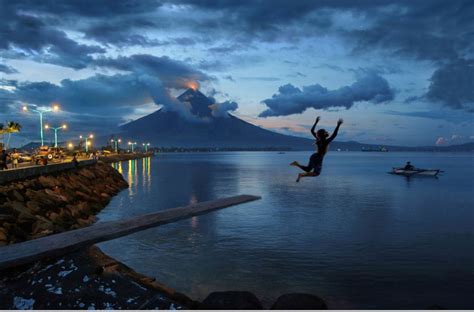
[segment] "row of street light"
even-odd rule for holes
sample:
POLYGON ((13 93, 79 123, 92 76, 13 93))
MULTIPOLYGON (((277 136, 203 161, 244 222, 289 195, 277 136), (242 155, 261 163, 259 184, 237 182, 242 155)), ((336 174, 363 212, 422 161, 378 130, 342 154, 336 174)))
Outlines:
POLYGON ((47 108, 42 110, 33 109, 28 107, 27 105, 23 106, 23 111, 27 112, 30 111, 35 112, 33 113, 38 113, 40 117, 40 132, 41 144, 43 147, 44 143, 43 124, 43 114, 49 112, 55 112, 59 111, 59 106, 56 104, 54 104, 51 108, 47 108))
MULTIPOLYGON (((44 146, 44 134, 43 129, 50 129, 54 131, 55 144, 54 147, 57 148, 58 146, 58 130, 65 130, 69 127, 65 124, 59 127, 52 127, 47 124, 43 126, 43 115, 46 113, 59 111, 59 105, 55 104, 50 107, 46 108, 36 109, 26 105, 22 107, 24 112, 28 112, 30 111, 39 114, 40 120, 40 132, 41 146, 44 146)), ((88 136, 79 135, 80 140, 85 139, 85 148, 86 154, 89 150, 89 147, 92 145, 93 133, 88 136)), ((111 139, 111 143, 113 143, 115 152, 118 153, 119 148, 119 144, 123 140, 119 139, 111 139)), ((131 148, 131 150, 133 153, 138 142, 133 142, 129 141, 128 144, 131 148)), ((146 152, 148 152, 148 148, 150 145, 150 143, 141 143, 146 152)), ((68 142, 68 148, 73 148, 73 144, 68 142)))

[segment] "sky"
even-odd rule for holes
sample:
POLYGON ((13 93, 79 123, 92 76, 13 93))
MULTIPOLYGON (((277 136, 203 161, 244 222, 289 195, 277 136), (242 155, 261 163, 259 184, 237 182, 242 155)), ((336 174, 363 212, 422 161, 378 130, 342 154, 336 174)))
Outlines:
POLYGON ((387 145, 446 145, 474 142, 474 1, 417 0, 403 1, 302 0, 294 1, 272 0, 143 0, 19 1, 0 0, 0 122, 17 121, 23 125, 22 133, 14 135, 16 145, 38 139, 38 114, 22 111, 22 106, 46 110, 57 102, 62 111, 45 113, 45 122, 54 127, 66 122, 70 128, 60 135, 66 139, 75 138, 80 134, 114 132, 117 126, 151 113, 161 107, 178 110, 182 108, 175 98, 189 86, 198 86, 203 93, 214 98, 217 107, 249 122, 280 133, 306 137, 316 116, 322 116, 320 126, 332 130, 338 118, 345 119, 337 140, 387 145))

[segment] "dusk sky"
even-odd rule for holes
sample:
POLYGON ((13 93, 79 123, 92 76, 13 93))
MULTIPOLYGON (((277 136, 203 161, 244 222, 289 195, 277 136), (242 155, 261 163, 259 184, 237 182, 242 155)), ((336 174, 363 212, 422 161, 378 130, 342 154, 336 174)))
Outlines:
POLYGON ((203 93, 214 97, 218 104, 236 116, 257 125, 282 133, 308 137, 311 125, 317 115, 322 115, 321 125, 331 131, 339 117, 345 119, 337 140, 390 145, 429 145, 474 142, 474 1, 302 1, 230 1, 162 1, 154 0, 26 1, 0 0, 0 122, 19 121, 24 127, 15 142, 21 144, 38 139, 38 115, 21 112, 22 105, 50 106, 54 101, 60 104, 62 112, 45 115, 52 127, 66 121, 70 129, 64 134, 72 138, 81 133, 112 133, 117 126, 150 113, 163 106, 172 110, 177 105, 175 97, 191 85, 198 85, 203 93))

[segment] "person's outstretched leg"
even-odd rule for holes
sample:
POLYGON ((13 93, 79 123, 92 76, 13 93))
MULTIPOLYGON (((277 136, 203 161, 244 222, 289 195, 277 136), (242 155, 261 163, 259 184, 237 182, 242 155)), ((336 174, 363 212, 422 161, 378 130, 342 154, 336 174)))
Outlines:
POLYGON ((304 166, 300 164, 296 161, 295 161, 291 163, 290 162, 290 166, 295 166, 306 172, 310 172, 313 169, 312 162, 311 158, 312 160, 314 153, 310 158, 309 162, 307 166, 304 166))

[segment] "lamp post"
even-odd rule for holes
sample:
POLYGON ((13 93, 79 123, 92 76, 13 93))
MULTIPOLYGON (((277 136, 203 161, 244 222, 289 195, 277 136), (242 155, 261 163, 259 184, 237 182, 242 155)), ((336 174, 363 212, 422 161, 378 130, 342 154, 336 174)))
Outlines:
POLYGON ((56 104, 54 104, 51 108, 41 109, 43 110, 37 109, 29 109, 27 105, 23 106, 23 111, 26 112, 30 110, 33 112, 38 113, 40 117, 40 132, 41 146, 45 145, 44 144, 43 124, 43 114, 47 112, 55 112, 59 110, 59 106, 56 104))
POLYGON ((134 153, 134 147, 136 146, 137 142, 128 142, 128 145, 130 145, 132 150, 132 153, 134 153))
POLYGON ((115 143, 114 144, 115 149, 115 153, 118 153, 118 143, 122 142, 121 141, 121 139, 111 139, 111 142, 115 143))
POLYGON ((67 129, 67 125, 65 124, 64 124, 60 127, 56 127, 56 128, 48 126, 50 125, 45 125, 45 127, 43 128, 47 129, 52 128, 50 129, 54 130, 55 138, 55 145, 54 147, 58 148, 58 141, 57 132, 62 129, 67 129))
POLYGON ((144 143, 141 145, 143 145, 145 149, 145 153, 149 152, 148 151, 148 147, 150 146, 150 143, 144 143))
MULTIPOLYGON (((94 136, 91 134, 87 137, 85 137, 85 152, 88 153, 89 147, 90 144, 91 146, 91 142, 87 139, 93 139, 94 136)), ((83 137, 81 134, 80 139, 83 139, 83 137)))

